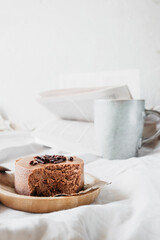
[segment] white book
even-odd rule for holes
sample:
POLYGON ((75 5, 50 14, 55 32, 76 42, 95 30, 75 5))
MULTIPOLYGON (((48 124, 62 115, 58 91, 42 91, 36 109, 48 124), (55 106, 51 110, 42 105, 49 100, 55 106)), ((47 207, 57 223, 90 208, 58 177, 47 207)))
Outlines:
POLYGON ((42 104, 53 113, 55 114, 62 119, 73 120, 92 122, 94 121, 94 113, 93 115, 94 109, 94 101, 97 99, 132 99, 131 93, 130 92, 127 86, 126 85, 124 86, 115 86, 111 87, 103 86, 105 87, 83 88, 76 88, 64 89, 58 90, 60 89, 40 93, 38 100, 41 104, 42 104))

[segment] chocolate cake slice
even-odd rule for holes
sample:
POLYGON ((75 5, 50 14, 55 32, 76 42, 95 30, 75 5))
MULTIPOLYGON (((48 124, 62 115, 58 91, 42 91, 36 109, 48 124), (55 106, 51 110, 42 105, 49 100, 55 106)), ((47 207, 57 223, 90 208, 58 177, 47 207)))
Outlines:
POLYGON ((53 196, 59 194, 69 194, 76 193, 81 190, 84 186, 84 164, 83 160, 76 157, 67 157, 60 155, 46 155, 42 156, 28 157, 17 159, 15 165, 15 189, 18 194, 36 196, 53 196))

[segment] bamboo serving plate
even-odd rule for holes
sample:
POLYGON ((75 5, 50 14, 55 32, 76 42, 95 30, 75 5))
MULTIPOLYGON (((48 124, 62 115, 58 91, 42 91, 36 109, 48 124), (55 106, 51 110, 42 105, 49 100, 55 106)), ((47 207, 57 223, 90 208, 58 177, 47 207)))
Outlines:
POLYGON ((74 195, 69 196, 49 197, 40 197, 28 196, 20 195, 15 192, 14 183, 14 173, 0 172, 0 202, 6 206, 10 208, 22 211, 34 213, 47 213, 60 210, 68 209, 83 205, 87 205, 93 202, 99 194, 100 192, 100 188, 102 187, 98 186, 98 184, 96 188, 96 183, 100 182, 99 179, 95 178, 95 177, 88 174, 85 174, 85 188, 86 190, 74 195))

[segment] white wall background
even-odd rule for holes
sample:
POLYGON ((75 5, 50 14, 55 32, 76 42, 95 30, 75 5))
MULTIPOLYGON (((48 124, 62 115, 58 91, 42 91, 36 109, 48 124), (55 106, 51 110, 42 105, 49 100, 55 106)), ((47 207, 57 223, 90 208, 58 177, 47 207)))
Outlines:
POLYGON ((62 82, 57 81, 59 74, 71 73, 94 72, 106 71, 111 70, 136 69, 140 69, 141 97, 145 98, 149 107, 155 105, 160 104, 160 0, 41 0, 37 1, 29 0, 0 0, 0 108, 7 110, 9 114, 19 118, 38 119, 43 119, 44 114, 43 110, 35 101, 36 94, 41 91, 63 86, 62 82))

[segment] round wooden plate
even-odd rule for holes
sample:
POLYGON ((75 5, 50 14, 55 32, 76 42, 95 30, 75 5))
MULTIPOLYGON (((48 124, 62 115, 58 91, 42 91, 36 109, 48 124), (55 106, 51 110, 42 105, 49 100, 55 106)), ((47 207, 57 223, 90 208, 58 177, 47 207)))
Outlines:
MULTIPOLYGON (((87 205, 93 202, 99 194, 100 192, 100 188, 93 189, 87 192, 83 193, 79 195, 71 196, 49 197, 40 197, 28 196, 20 195, 15 192, 14 185, 14 174, 4 173, 0 173, 0 202, 7 206, 8 207, 18 210, 34 213, 46 213, 61 210, 68 209, 83 205, 87 205)), ((86 185, 90 186, 94 184, 99 180, 93 176, 86 174, 85 175, 85 185, 86 185)))

